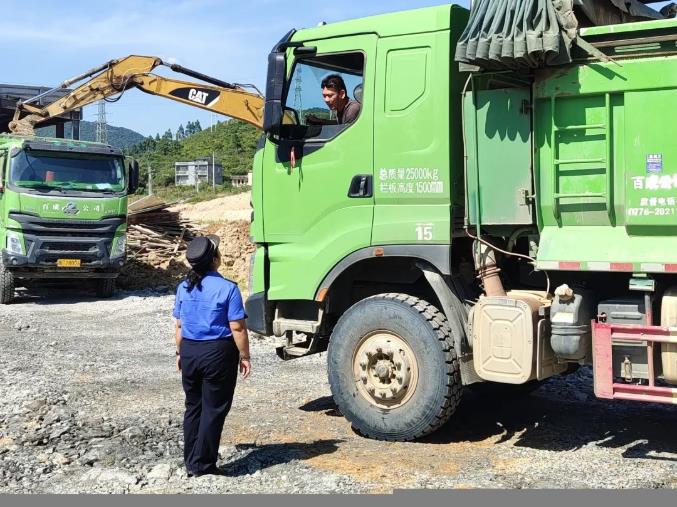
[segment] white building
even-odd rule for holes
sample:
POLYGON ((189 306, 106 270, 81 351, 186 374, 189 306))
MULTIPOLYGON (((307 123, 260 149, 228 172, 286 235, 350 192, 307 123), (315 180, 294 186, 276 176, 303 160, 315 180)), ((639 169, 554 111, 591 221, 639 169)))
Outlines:
POLYGON ((250 172, 245 175, 234 175, 230 176, 231 185, 234 187, 252 186, 252 172, 250 172))
POLYGON ((178 186, 186 186, 190 185, 195 186, 198 181, 211 184, 213 180, 218 185, 223 184, 223 167, 218 162, 212 166, 212 158, 204 158, 192 161, 182 162, 175 162, 175 184, 178 186))

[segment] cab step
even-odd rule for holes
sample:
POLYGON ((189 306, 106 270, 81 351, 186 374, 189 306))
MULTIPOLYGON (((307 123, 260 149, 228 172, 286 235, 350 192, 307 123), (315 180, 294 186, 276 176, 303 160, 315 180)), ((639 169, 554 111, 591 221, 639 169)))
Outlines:
POLYGON ((326 350, 326 344, 327 340, 323 340, 317 337, 314 337, 303 342, 300 342, 289 345, 285 345, 277 347, 276 350, 277 355, 283 360, 289 360, 321 352, 326 350))

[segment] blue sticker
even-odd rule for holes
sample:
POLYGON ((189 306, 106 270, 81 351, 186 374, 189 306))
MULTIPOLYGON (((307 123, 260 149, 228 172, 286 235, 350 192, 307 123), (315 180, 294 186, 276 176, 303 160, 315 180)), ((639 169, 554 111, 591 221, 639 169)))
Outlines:
POLYGON ((663 167, 663 158, 661 153, 657 154, 648 154, 646 158, 646 172, 652 174, 662 173, 663 167))

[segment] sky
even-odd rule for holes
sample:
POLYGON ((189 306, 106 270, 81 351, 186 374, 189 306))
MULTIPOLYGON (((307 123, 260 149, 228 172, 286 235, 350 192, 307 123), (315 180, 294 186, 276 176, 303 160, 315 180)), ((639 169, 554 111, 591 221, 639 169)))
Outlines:
MULTIPOLYGON (((39 2, 20 0, 2 0, 0 23, 0 44, 4 60, 0 77, 0 83, 52 86, 110 60, 132 54, 160 56, 164 61, 175 63, 230 82, 253 83, 264 90, 268 53, 274 44, 292 28, 312 27, 323 21, 328 23, 387 12, 445 4, 443 0, 340 0, 335 2, 300 0, 289 2, 266 0, 229 1, 225 0, 111 0, 95 3, 90 0, 43 0, 39 2)), ((134 129, 144 135, 154 135, 198 119, 204 128, 224 117, 130 89, 118 103, 106 104, 108 124, 134 129)), ((97 109, 95 104, 84 109, 84 120, 96 121, 97 109)), ((157 73, 182 79, 187 77, 158 69, 157 73)), ((469 0, 457 0, 453 2, 468 7, 469 0)))

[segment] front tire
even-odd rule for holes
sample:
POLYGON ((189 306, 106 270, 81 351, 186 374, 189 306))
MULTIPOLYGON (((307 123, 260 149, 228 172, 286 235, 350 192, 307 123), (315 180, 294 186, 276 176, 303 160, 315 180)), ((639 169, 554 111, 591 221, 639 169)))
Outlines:
POLYGON ((370 438, 393 441, 407 441, 417 439, 433 432, 447 422, 458 406, 462 391, 459 365, 454 348, 451 329, 444 314, 428 302, 406 294, 390 293, 370 297, 355 304, 340 318, 331 336, 328 349, 328 373, 331 390, 337 406, 358 432, 370 438))
POLYGON ((104 298, 108 298, 112 297, 115 291, 115 279, 111 278, 101 279, 97 280, 96 293, 97 297, 104 298))
POLYGON ((13 302, 15 294, 15 279, 13 273, 6 268, 1 258, 0 259, 0 304, 8 304, 13 302))

